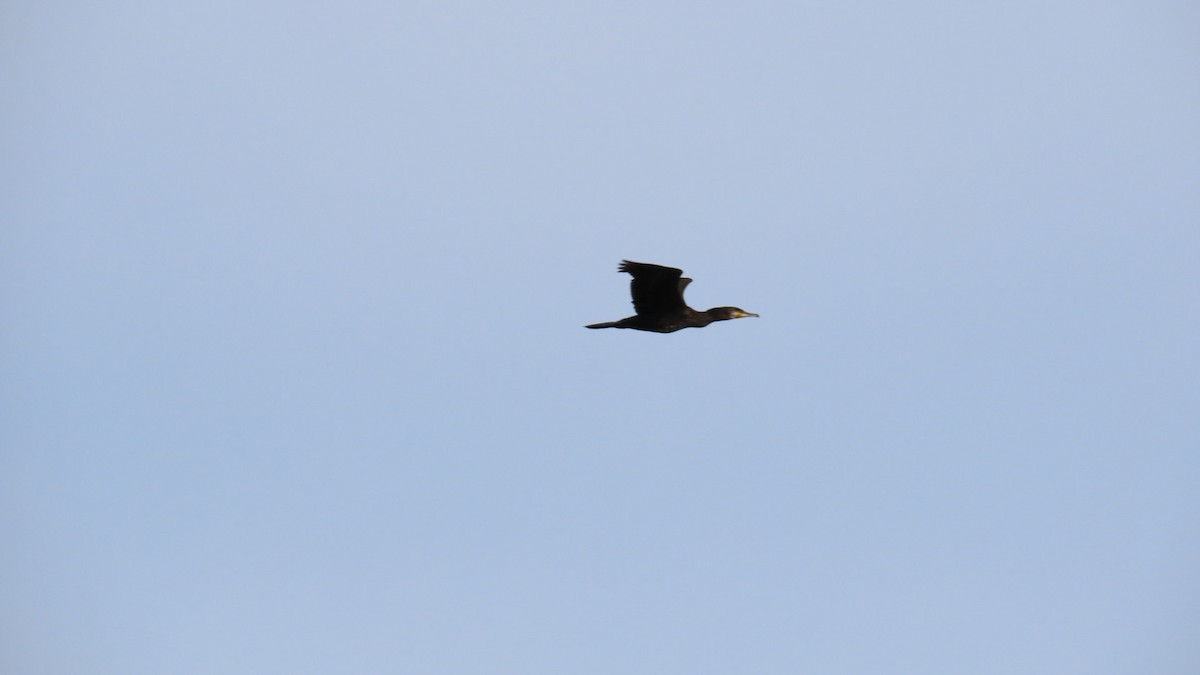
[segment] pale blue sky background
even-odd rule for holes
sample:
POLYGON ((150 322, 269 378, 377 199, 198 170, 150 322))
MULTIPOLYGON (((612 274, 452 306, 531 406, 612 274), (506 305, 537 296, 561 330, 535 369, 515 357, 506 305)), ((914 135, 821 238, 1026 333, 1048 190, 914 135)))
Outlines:
POLYGON ((1200 10, 1193 2, 664 3, 222 2, 7 2, 0 11, 2 287, 0 671, 17 674, 468 673, 555 674, 1195 674, 1200 668, 1200 10), (620 258, 680 266, 693 278, 693 306, 738 305, 763 316, 669 335, 581 328, 631 313, 620 258))

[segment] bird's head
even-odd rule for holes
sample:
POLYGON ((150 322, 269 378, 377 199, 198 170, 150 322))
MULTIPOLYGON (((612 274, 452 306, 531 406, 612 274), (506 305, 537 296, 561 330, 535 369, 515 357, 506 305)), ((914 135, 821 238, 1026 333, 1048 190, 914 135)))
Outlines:
POLYGON ((715 321, 751 317, 758 317, 758 314, 748 312, 736 307, 719 307, 708 310, 707 314, 715 321))

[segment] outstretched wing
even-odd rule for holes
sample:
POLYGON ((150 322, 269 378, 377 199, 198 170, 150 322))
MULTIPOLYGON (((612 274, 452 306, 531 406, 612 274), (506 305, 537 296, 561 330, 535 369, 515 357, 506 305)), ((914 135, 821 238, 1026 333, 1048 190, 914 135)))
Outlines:
POLYGON ((691 280, 683 277, 680 269, 650 264, 627 261, 622 261, 618 271, 630 273, 633 277, 631 284, 632 301, 638 315, 652 316, 680 310, 686 307, 683 297, 683 290, 691 280))

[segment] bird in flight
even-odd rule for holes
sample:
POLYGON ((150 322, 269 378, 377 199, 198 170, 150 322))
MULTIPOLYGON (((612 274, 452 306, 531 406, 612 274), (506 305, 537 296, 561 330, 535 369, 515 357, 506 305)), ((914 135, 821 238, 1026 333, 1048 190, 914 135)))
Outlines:
POLYGON ((759 316, 735 307, 719 307, 700 312, 688 307, 683 298, 684 290, 693 279, 683 277, 680 269, 625 260, 621 263, 618 270, 632 275, 631 292, 636 315, 616 321, 587 325, 586 328, 624 328, 663 333, 668 333, 691 327, 704 327, 715 321, 759 316))

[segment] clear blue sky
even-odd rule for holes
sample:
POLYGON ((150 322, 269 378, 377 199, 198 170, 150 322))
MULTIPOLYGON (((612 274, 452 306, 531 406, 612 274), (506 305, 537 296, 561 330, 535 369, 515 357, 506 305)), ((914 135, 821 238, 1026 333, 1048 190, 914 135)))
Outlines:
POLYGON ((22 675, 307 673, 1124 675, 1200 673, 1200 9, 1191 2, 540 2, 16 2, 0 9, 0 259, 2 400, 0 418, 0 671, 22 675), (679 266, 696 279, 687 296, 697 308, 733 304, 763 316, 667 335, 581 328, 631 313, 621 258, 679 266))

